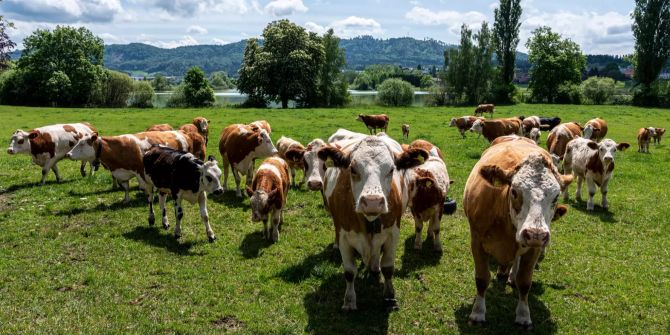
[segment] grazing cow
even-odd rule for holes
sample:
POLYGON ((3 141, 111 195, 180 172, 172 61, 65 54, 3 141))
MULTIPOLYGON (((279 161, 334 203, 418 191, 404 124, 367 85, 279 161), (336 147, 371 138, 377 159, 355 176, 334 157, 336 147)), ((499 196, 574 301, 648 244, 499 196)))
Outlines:
POLYGON ((242 124, 233 124, 228 126, 222 131, 219 144, 219 150, 222 156, 222 163, 224 168, 223 189, 227 191, 227 184, 229 167, 232 165, 232 171, 236 185, 236 196, 242 197, 240 186, 241 178, 239 173, 246 176, 246 186, 250 185, 253 177, 254 161, 257 158, 262 158, 273 155, 278 153, 270 137, 265 129, 242 124))
POLYGON ((523 136, 529 137, 530 139, 530 133, 533 128, 540 128, 541 126, 540 118, 537 116, 528 116, 530 117, 526 117, 522 118, 524 119, 518 118, 522 120, 523 134, 523 136))
MULTIPOLYGON (((528 304, 528 296, 531 286, 533 270, 539 256, 550 239, 550 222, 559 218, 567 213, 567 206, 556 204, 561 191, 572 181, 572 176, 564 176, 559 174, 546 150, 526 141, 506 141, 490 147, 484 153, 470 174, 465 187, 463 202, 465 214, 469 221, 471 237, 471 249, 475 264, 475 278, 477 293, 469 319, 474 323, 485 322, 485 294, 490 281, 489 256, 494 257, 502 269, 513 268, 507 282, 518 288, 519 296, 515 322, 527 328, 532 326, 528 304)), ((506 269, 498 273, 507 273, 506 269)))
POLYGON ((421 149, 409 149, 395 154, 383 137, 369 136, 357 142, 351 150, 345 152, 332 145, 322 148, 318 153, 319 158, 327 165, 334 166, 326 171, 324 190, 327 205, 333 219, 336 230, 339 234, 339 248, 344 267, 346 283, 343 310, 357 310, 354 282, 357 272, 355 258, 356 252, 361 255, 364 263, 372 273, 377 275, 381 272, 384 277, 384 293, 385 301, 391 309, 397 306, 392 280, 395 255, 399 238, 399 229, 400 221, 403 211, 401 174, 406 170, 421 164, 428 157, 428 153, 421 149))
POLYGON ((483 117, 467 116, 463 116, 459 118, 452 118, 449 127, 457 127, 461 135, 464 140, 466 137, 466 131, 471 129, 475 121, 478 120, 484 121, 485 119, 483 117))
MULTIPOLYGON (((568 143, 564 163, 564 170, 567 174, 572 173, 577 182, 577 188, 575 196, 578 201, 581 201, 581 194, 582 184, 585 178, 589 194, 589 199, 587 203, 587 210, 591 211, 595 208, 593 198, 596 191, 596 185, 600 187, 602 196, 602 206, 606 211, 608 207, 607 195, 608 189, 608 184, 611 178, 615 166, 614 162, 616 150, 624 150, 630 147, 630 144, 626 143, 617 144, 612 139, 606 139, 598 143, 589 139, 583 138, 576 138, 568 143)), ((563 191, 564 200, 568 201, 569 197, 568 188, 563 191)))
POLYGON ((408 139, 409 138, 410 126, 409 124, 402 124, 402 134, 404 139, 408 139))
POLYGON ((168 193, 170 194, 174 202, 176 217, 174 235, 177 239, 181 237, 181 220, 183 216, 182 201, 184 199, 193 204, 197 201, 200 209, 200 215, 204 225, 209 242, 214 242, 216 237, 209 223, 209 218, 207 208, 207 193, 219 194, 223 192, 220 181, 221 172, 213 155, 205 162, 198 159, 190 153, 161 146, 154 146, 143 156, 144 173, 149 206, 149 224, 153 225, 155 221, 153 206, 154 190, 158 190, 162 217, 162 224, 165 229, 169 228, 165 205, 168 193))
POLYGON ((564 123, 557 126, 549 133, 547 140, 547 147, 550 154, 557 157, 559 161, 562 160, 565 154, 566 148, 569 141, 577 137, 582 135, 583 128, 576 122, 570 122, 568 123, 564 123))
MULTIPOLYGON (((74 123, 72 124, 61 124, 51 125, 33 129, 28 132, 19 129, 14 132, 11 138, 7 153, 11 155, 21 153, 30 154, 32 159, 33 163, 42 167, 42 172, 41 185, 45 184, 47 174, 52 169, 57 181, 60 182, 61 178, 58 171, 57 163, 64 158, 67 153, 76 145, 79 140, 97 133, 97 129, 87 123, 74 123)), ((82 160, 80 168, 80 172, 82 176, 86 176, 86 162, 90 162, 91 168, 90 174, 93 174, 95 158, 87 160, 82 160)))
POLYGON ((501 136, 497 138, 490 143, 490 147, 500 143, 514 141, 519 141, 531 144, 536 144, 533 140, 526 137, 519 136, 515 134, 513 135, 509 135, 501 136))
POLYGON ((649 128, 640 128, 638 131, 637 137, 638 143, 638 152, 645 153, 649 153, 649 144, 652 138, 655 137, 656 133, 655 128, 651 127, 647 127, 649 128))
POLYGON ((489 113, 491 118, 492 117, 495 110, 495 105, 493 104, 479 104, 475 110, 475 116, 482 116, 484 112, 485 113, 489 113))
POLYGON ((153 131, 170 131, 174 130, 172 126, 168 124, 157 124, 149 127, 145 130, 146 132, 153 131))
POLYGON ((559 117, 540 117, 540 128, 542 129, 551 131, 552 130, 561 123, 561 118, 559 117))
POLYGON ((264 129, 267 133, 269 136, 272 132, 272 129, 269 123, 265 120, 259 120, 257 121, 252 122, 248 125, 253 128, 252 129, 256 130, 260 129, 264 129))
POLYGON ((277 242, 279 238, 279 231, 283 222, 283 210, 286 204, 289 185, 289 167, 287 163, 284 159, 277 157, 271 157, 264 160, 255 174, 253 178, 253 182, 251 187, 247 186, 246 191, 250 199, 252 214, 252 221, 257 222, 262 221, 264 226, 263 233, 265 238, 273 242, 277 242), (271 218, 271 224, 269 228, 267 224, 269 215, 271 218))
POLYGON ((655 128, 655 136, 653 136, 653 141, 654 145, 660 144, 662 137, 663 136, 665 132, 665 128, 655 128))
POLYGON ((152 131, 116 136, 99 136, 95 134, 78 142, 66 155, 67 158, 75 160, 99 160, 106 169, 110 170, 113 177, 125 190, 124 203, 129 203, 129 180, 136 176, 141 188, 146 189, 144 177, 143 155, 154 145, 162 145, 175 149, 185 151, 189 150, 189 141, 182 131, 152 131))
POLYGON ((294 188, 296 186, 295 177, 296 173, 296 169, 303 170, 303 179, 299 184, 300 188, 305 182, 305 167, 303 159, 305 152, 305 147, 297 141, 287 137, 282 136, 277 143, 277 147, 280 157, 284 159, 288 164, 291 176, 291 183, 294 188))
POLYGON ((185 132, 196 132, 200 134, 204 139, 206 144, 208 144, 209 124, 212 122, 203 117, 197 117, 193 119, 191 124, 182 125, 179 129, 185 132))
POLYGON ((384 130, 382 131, 387 132, 388 123, 390 118, 385 114, 373 115, 369 115, 359 114, 358 118, 355 120, 363 122, 370 132, 371 135, 376 133, 377 129, 384 130))
POLYGON ((489 142, 491 142, 498 137, 508 135, 515 134, 522 135, 521 119, 515 118, 506 118, 504 119, 480 120, 476 120, 470 130, 483 135, 489 142))
POLYGON ((607 123, 604 119, 596 118, 588 121, 585 125, 583 131, 583 138, 595 140, 593 141, 598 142, 606 136, 608 129, 607 123))

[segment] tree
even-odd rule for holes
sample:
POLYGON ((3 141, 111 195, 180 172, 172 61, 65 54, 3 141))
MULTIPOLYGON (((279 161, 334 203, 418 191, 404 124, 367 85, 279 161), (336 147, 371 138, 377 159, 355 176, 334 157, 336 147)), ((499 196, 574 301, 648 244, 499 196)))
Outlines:
POLYGON ((447 90, 456 102, 463 100, 465 94, 470 89, 468 81, 470 77, 469 73, 472 67, 474 56, 472 37, 472 31, 464 23, 461 27, 461 36, 459 48, 452 48, 445 52, 445 68, 447 69, 444 78, 447 85, 447 90))
POLYGON ((585 70, 586 66, 586 60, 577 44, 569 39, 562 39, 559 34, 552 32, 550 28, 545 26, 534 30, 531 37, 526 44, 529 51, 529 60, 531 64, 529 88, 532 92, 533 99, 537 101, 545 101, 549 103, 554 103, 557 96, 559 86, 563 84, 577 84, 581 82, 582 74, 585 70))
POLYGON ((183 85, 184 103, 190 107, 199 107, 212 106, 215 101, 214 91, 205 77, 204 72, 197 66, 189 69, 185 75, 183 85))
POLYGON ((171 89, 171 86, 169 80, 164 76, 160 74, 157 74, 154 78, 151 83, 153 90, 158 91, 167 91, 171 89))
POLYGON ((468 93, 468 102, 475 104, 485 102, 490 95, 493 70, 491 60, 493 52, 492 37, 491 32, 488 26, 487 22, 483 22, 480 30, 475 36, 478 45, 473 49, 474 59, 473 69, 470 74, 470 89, 468 93))
POLYGON ((263 88, 268 85, 268 73, 264 72, 264 69, 261 63, 260 55, 262 51, 256 39, 252 38, 247 41, 245 49, 244 56, 239 72, 239 77, 237 82, 237 86, 239 91, 248 95, 245 105, 249 107, 266 107, 267 103, 263 88))
POLYGON ((218 72, 213 72, 210 76, 209 80, 211 85, 215 88, 218 89, 229 89, 234 87, 233 83, 232 82, 225 72, 221 71, 216 71, 218 72))
POLYGON ((494 10, 495 20, 493 30, 494 41, 497 60, 500 66, 499 74, 500 74, 496 95, 496 100, 503 102, 510 102, 514 91, 514 87, 512 83, 514 75, 516 55, 516 51, 519 41, 519 30, 521 25, 520 18, 522 14, 522 9, 520 5, 520 0, 500 0, 500 6, 494 10))
POLYGON ((491 83, 493 72, 491 61, 493 50, 491 32, 486 22, 483 22, 480 30, 473 36, 473 32, 464 24, 461 28, 461 39, 459 49, 453 48, 445 52, 445 64, 446 70, 444 79, 447 84, 447 89, 455 103, 459 103, 464 102, 470 104, 477 104, 485 101, 490 95, 491 83))
POLYGON ((596 77, 591 77, 582 82, 581 87, 583 93, 585 97, 589 99, 593 104, 603 104, 607 102, 611 97, 614 93, 615 87, 615 82, 612 78, 596 77))
POLYGON ((392 78, 384 81, 378 88, 378 98, 381 104, 388 106, 409 106, 412 104, 414 96, 414 88, 407 82, 396 78, 392 78))
POLYGON ((325 107, 342 106, 349 102, 350 98, 347 90, 348 86, 347 81, 342 73, 342 69, 345 65, 345 57, 344 50, 339 46, 340 40, 334 33, 333 29, 329 29, 322 39, 324 54, 324 59, 320 71, 317 86, 318 98, 317 104, 325 107))
POLYGON ((128 101, 129 106, 139 108, 149 108, 153 107, 153 102, 154 90, 151 84, 145 81, 136 81, 133 86, 133 90, 130 95, 129 102, 128 101))
POLYGON ((6 70, 9 66, 10 59, 9 54, 16 45, 9 37, 7 34, 7 28, 14 28, 13 23, 6 21, 0 14, 0 71, 6 70))
POLYGON ((127 74, 115 71, 106 70, 106 77, 103 82, 100 100, 97 104, 109 107, 126 107, 134 85, 133 80, 127 74))
POLYGON ((635 0, 636 7, 631 15, 634 21, 632 26, 633 34, 636 40, 635 49, 635 78, 640 84, 640 91, 636 92, 634 99, 634 104, 641 105, 654 105, 658 103, 658 98, 652 88, 652 85, 665 64, 670 54, 670 0, 635 0))

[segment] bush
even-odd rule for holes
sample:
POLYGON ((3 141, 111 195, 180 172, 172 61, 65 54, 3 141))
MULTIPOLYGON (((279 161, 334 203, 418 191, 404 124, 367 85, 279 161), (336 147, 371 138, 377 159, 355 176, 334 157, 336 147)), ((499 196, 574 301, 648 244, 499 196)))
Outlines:
POLYGON ((133 91, 134 83, 132 79, 127 74, 119 72, 107 70, 106 73, 106 77, 104 80, 102 88, 102 97, 98 103, 103 106, 108 107, 126 107, 131 93, 133 91))
POLYGON ((616 94, 611 97, 611 103, 617 105, 630 105, 632 104, 633 96, 628 94, 616 94))
POLYGON ((183 96, 186 106, 191 107, 203 107, 212 106, 215 101, 214 91, 205 77, 204 72, 198 67, 193 67, 188 70, 184 78, 183 87, 183 96))
POLYGON ((54 71, 45 84, 45 93, 47 96, 49 101, 55 102, 60 101, 66 101, 70 99, 69 92, 70 94, 72 85, 68 75, 61 71, 54 71))
POLYGON ((409 83, 399 79, 392 78, 384 81, 378 88, 378 100, 382 105, 389 106, 409 106, 412 104, 414 96, 414 87, 409 83))
POLYGON ((153 101, 154 91, 152 86, 149 82, 145 81, 134 82, 132 94, 130 95, 129 104, 130 107, 143 108, 153 108, 153 101))
POLYGON ((180 86, 175 87, 166 104, 166 107, 178 108, 179 107, 187 107, 186 99, 184 93, 184 86, 182 85, 178 85, 180 86))
POLYGON ((575 84, 561 84, 558 88, 556 99, 556 103, 565 104, 581 104, 583 100, 582 92, 579 85, 575 84))
POLYGON ((425 103, 426 106, 436 107, 437 106, 446 106, 449 102, 448 96, 445 88, 442 85, 438 86, 430 87, 428 96, 425 103))
POLYGON ((614 93, 615 89, 615 82, 612 78, 602 77, 591 77, 582 82, 581 87, 583 94, 591 103, 600 105, 608 102, 611 98, 614 93))

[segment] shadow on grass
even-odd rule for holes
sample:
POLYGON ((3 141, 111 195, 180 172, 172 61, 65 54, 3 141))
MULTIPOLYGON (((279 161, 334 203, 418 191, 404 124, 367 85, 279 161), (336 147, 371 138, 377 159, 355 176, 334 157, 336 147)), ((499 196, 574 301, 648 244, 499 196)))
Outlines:
MULTIPOLYGON (((497 281, 494 279, 488 289, 486 295, 486 323, 479 325, 469 325, 469 317, 472 307, 472 303, 462 305, 454 311, 455 319, 461 334, 526 334, 530 333, 514 323, 516 306, 518 301, 518 291, 515 289, 510 291, 505 289, 504 283, 497 281)), ((553 334, 557 333, 558 328, 555 322, 551 317, 551 313, 545 304, 538 299, 537 295, 544 293, 544 285, 540 282, 533 282, 528 298, 530 313, 534 328, 533 334, 553 334)), ((472 281, 472 292, 476 292, 474 280, 472 281)))
POLYGON ((304 306, 309 319, 304 332, 312 334, 361 334, 368 335, 388 333, 390 311, 385 308, 383 298, 383 286, 379 280, 371 276, 364 277, 360 275, 356 278, 355 285, 358 311, 350 312, 345 312, 341 310, 346 286, 344 276, 341 272, 324 279, 317 289, 307 294, 304 298, 304 306))
POLYGON ((425 267, 430 267, 438 265, 442 256, 442 252, 435 251, 433 248, 433 242, 432 238, 429 238, 423 242, 422 250, 414 250, 414 234, 405 240, 404 247, 405 247, 403 255, 401 258, 401 267, 399 271, 397 271, 396 275, 401 278, 406 278, 414 272, 425 267))
POLYGON ((0 189, 0 194, 6 194, 11 193, 25 189, 35 187, 39 189, 41 187, 48 187, 52 185, 61 185, 71 183, 75 181, 73 179, 63 180, 60 183, 55 180, 47 180, 43 186, 41 185, 39 181, 26 183, 22 184, 17 184, 9 186, 7 189, 0 189))
POLYGON ((586 208, 586 202, 581 200, 581 202, 571 198, 568 202, 570 208, 581 212, 590 216, 598 217, 601 222, 610 223, 617 223, 618 221, 615 216, 616 215, 608 210, 610 209, 605 209, 600 206, 596 204, 593 211, 588 211, 586 208))
MULTIPOLYGON (((208 194, 208 200, 210 200, 220 204, 226 205, 227 207, 238 208, 245 210, 249 209, 250 207, 246 201, 246 196, 241 198, 236 196, 235 192, 230 190, 220 195, 208 194)), ((244 192, 243 195, 247 195, 244 192)))
POLYGON ((261 256, 263 249, 267 248, 273 244, 266 239, 263 235, 262 231, 256 231, 246 235, 239 247, 239 249, 242 253, 242 256, 247 259, 257 258, 261 256))
POLYGON ((113 211, 120 210, 128 208, 133 208, 147 206, 147 217, 148 215, 148 207, 147 200, 146 196, 142 193, 135 193, 135 194, 128 203, 124 203, 121 197, 117 202, 111 204, 101 203, 91 208, 71 208, 63 211, 59 211, 54 215, 61 216, 70 216, 77 215, 83 213, 98 212, 109 211, 113 211))
POLYGON ((77 192, 73 190, 69 190, 68 193, 70 196, 81 197, 87 196, 98 195, 113 193, 118 192, 123 195, 123 189, 121 188, 112 188, 111 186, 107 188, 106 189, 93 191, 83 192, 77 192))
POLYGON ((303 259, 302 263, 285 268, 276 276, 287 282, 294 283, 299 283, 311 277, 316 277, 320 278, 324 277, 324 271, 326 271, 322 265, 322 264, 327 263, 330 265, 339 265, 341 261, 339 250, 335 249, 329 244, 319 253, 310 255, 303 259))
POLYGON ((164 249, 175 254, 185 256, 190 256, 201 255, 201 253, 194 253, 189 250, 196 244, 192 242, 181 243, 171 234, 161 234, 160 229, 156 227, 142 226, 137 226, 132 231, 122 234, 125 238, 145 243, 145 244, 164 249))

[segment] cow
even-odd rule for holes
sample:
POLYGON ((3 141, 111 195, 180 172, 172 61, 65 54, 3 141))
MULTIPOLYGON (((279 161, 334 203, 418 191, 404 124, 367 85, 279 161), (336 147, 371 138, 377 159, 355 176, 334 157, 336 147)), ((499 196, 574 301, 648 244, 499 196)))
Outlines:
MULTIPOLYGON (((33 129, 27 132, 19 129, 14 132, 11 138, 7 153, 11 155, 21 153, 30 154, 33 163, 42 167, 41 185, 45 185, 47 174, 51 169, 54 173, 58 183, 61 179, 57 165, 76 144, 80 140, 97 133, 97 129, 87 122, 81 123, 50 125, 33 129)), ((86 176, 86 162, 90 163, 90 174, 94 174, 95 158, 81 161, 80 172, 82 176, 86 176)))
MULTIPOLYGON (((462 137, 465 138, 465 132, 471 129, 473 124, 476 120, 480 120, 484 121, 485 119, 482 117, 470 116, 466 115, 458 118, 452 117, 448 127, 456 127, 461 134, 462 137)), ((481 137, 481 134, 477 135, 481 137)))
POLYGON ((605 120, 598 118, 590 120, 585 124, 583 131, 583 137, 587 139, 591 139, 597 142, 605 138, 608 130, 607 122, 605 120))
POLYGON ((168 124, 156 124, 149 127, 145 130, 146 132, 153 131, 172 131, 174 130, 172 126, 168 124))
POLYGON ((542 129, 551 131, 552 130, 561 123, 561 118, 559 117, 540 117, 540 128, 542 129))
POLYGON ((189 150, 189 141, 182 131, 152 131, 115 136, 99 136, 94 133, 91 137, 80 140, 65 156, 73 160, 99 160, 105 168, 109 170, 114 178, 125 190, 124 203, 129 203, 129 180, 134 177, 138 179, 141 188, 146 189, 144 177, 143 155, 154 145, 158 144, 172 148, 185 151, 189 150))
POLYGON ((410 143, 410 145, 403 144, 401 147, 404 150, 410 148, 419 148, 424 150, 428 152, 430 156, 440 158, 441 160, 445 160, 443 154, 439 148, 433 144, 427 141, 420 139, 418 139, 410 143))
POLYGON ((369 115, 359 114, 356 120, 363 122, 369 131, 372 136, 375 132, 379 129, 387 133, 387 129, 389 121, 389 117, 385 114, 373 115, 369 115))
POLYGON ((228 171, 231 166, 236 185, 236 196, 242 197, 240 186, 241 178, 239 173, 246 176, 246 185, 250 185, 253 177, 254 165, 255 158, 262 158, 273 155, 278 153, 269 135, 265 129, 242 124, 233 124, 226 127, 222 132, 220 137, 219 148, 222 158, 222 163, 224 168, 223 189, 227 190, 228 171))
POLYGON ((656 136, 655 128, 651 127, 646 128, 640 128, 637 135, 638 145, 638 152, 645 153, 649 153, 649 144, 652 138, 656 136))
POLYGON ((355 258, 356 252, 361 255, 364 263, 374 275, 384 274, 384 298, 388 307, 397 308, 395 293, 392 282, 395 254, 398 245, 400 220, 403 212, 401 174, 406 170, 419 165, 428 157, 428 153, 421 149, 412 149, 404 150, 400 153, 394 153, 383 137, 369 136, 360 140, 347 152, 330 145, 319 150, 318 155, 325 165, 333 166, 326 171, 324 194, 339 237, 339 248, 344 267, 346 283, 343 310, 357 310, 354 282, 357 272, 355 258))
POLYGON ((567 206, 556 204, 560 194, 572 180, 572 176, 560 175, 554 165, 548 152, 536 145, 525 141, 507 141, 489 147, 472 170, 466 183, 463 201, 465 214, 469 222, 471 237, 471 250, 475 265, 475 279, 477 292, 469 320, 473 323, 485 322, 485 294, 490 281, 489 256, 494 257, 499 265, 499 273, 506 273, 511 265, 508 283, 518 288, 519 296, 515 322, 527 328, 532 328, 528 299, 534 266, 544 247, 548 245, 550 238, 550 222, 559 218, 567 213, 567 206))
POLYGON ((302 180, 299 184, 300 188, 305 182, 305 167, 303 159, 305 152, 305 147, 297 141, 287 137, 282 136, 277 142, 277 148, 280 157, 285 160, 288 164, 291 176, 291 184, 294 188, 296 185, 295 179, 297 169, 303 171, 303 176, 302 180))
POLYGON ((478 105, 474 112, 475 116, 482 116, 484 112, 485 113, 489 113, 491 118, 492 117, 495 110, 495 105, 493 104, 481 104, 479 105, 478 105))
POLYGON ((192 203, 199 202, 200 215, 205 227, 206 234, 210 243, 215 241, 216 237, 210 225, 207 207, 207 193, 218 194, 223 192, 220 181, 221 173, 214 156, 210 156, 206 162, 198 159, 191 153, 157 145, 155 145, 143 156, 144 176, 146 186, 145 191, 148 196, 149 210, 149 216, 148 221, 151 226, 155 223, 155 219, 153 207, 154 191, 158 190, 162 217, 162 224, 165 229, 169 228, 165 207, 167 195, 170 194, 174 203, 176 217, 174 235, 177 240, 181 237, 181 220, 183 216, 182 199, 192 203))
POLYGON ((332 135, 328 138, 328 143, 331 144, 344 140, 361 139, 365 138, 367 135, 360 133, 353 132, 346 129, 340 128, 332 135))
POLYGON ((522 121, 523 132, 523 136, 529 137, 530 139, 530 133, 533 128, 540 128, 541 126, 540 118, 537 116, 528 116, 530 117, 525 117, 523 118, 519 117, 522 121))
POLYGON ((506 118, 504 119, 476 120, 470 130, 483 135, 490 143, 496 138, 502 136, 514 134, 522 135, 521 119, 516 118, 506 118))
POLYGON ((577 137, 581 137, 583 128, 577 122, 570 122, 561 124, 552 129, 547 138, 547 146, 549 153, 559 161, 563 159, 569 141, 577 137))
POLYGON ((197 117, 192 120, 192 123, 183 125, 178 129, 187 132, 195 132, 200 134, 204 139, 206 144, 208 144, 209 124, 210 126, 211 121, 203 117, 197 117))
POLYGON ((533 140, 536 144, 540 144, 541 138, 541 133, 540 128, 532 128, 528 136, 529 139, 533 140))
POLYGON ((206 139, 201 135, 197 132, 180 130, 178 132, 186 139, 187 143, 186 147, 187 151, 193 154, 197 158, 201 160, 205 160, 206 154, 206 139))
POLYGON ((514 141, 518 141, 525 142, 531 144, 536 144, 536 142, 531 139, 513 134, 514 135, 509 135, 501 136, 497 138, 490 143, 490 147, 500 143, 514 141))
POLYGON ((246 192, 250 199, 252 214, 252 221, 257 222, 262 221, 264 226, 263 233, 266 239, 274 243, 278 241, 279 237, 279 231, 283 222, 283 210, 285 207, 288 193, 289 183, 289 166, 285 160, 279 157, 269 157, 263 161, 254 176, 252 186, 246 186, 246 192), (272 217, 270 227, 268 227, 268 216, 272 217))
POLYGON ((265 120, 259 120, 250 123, 249 126, 256 130, 260 129, 264 129, 267 133, 269 136, 272 132, 272 129, 270 124, 265 120))
MULTIPOLYGON (((610 139, 606 139, 598 143, 589 139, 583 138, 576 138, 568 143, 564 163, 564 172, 573 174, 577 181, 575 197, 578 201, 582 201, 581 196, 582 182, 586 180, 589 195, 589 199, 587 203, 587 210, 591 211, 595 208, 593 198, 596 191, 596 185, 600 187, 602 196, 602 206, 606 211, 609 207, 607 199, 608 185, 615 167, 614 161, 616 151, 619 150, 623 151, 631 146, 627 143, 617 143, 610 139)), ((569 199, 568 187, 563 192, 564 199, 567 203, 569 199)))
POLYGON ((655 136, 653 136, 653 144, 655 145, 660 144, 662 137, 663 136, 665 132, 665 128, 655 128, 655 136))
POLYGON ((402 124, 401 129, 402 127, 402 134, 404 139, 408 139, 409 138, 410 126, 409 124, 402 124))

